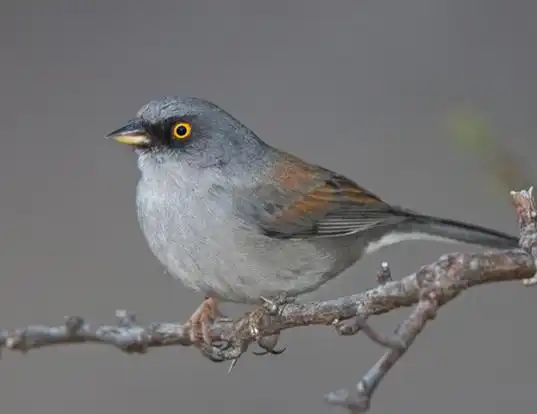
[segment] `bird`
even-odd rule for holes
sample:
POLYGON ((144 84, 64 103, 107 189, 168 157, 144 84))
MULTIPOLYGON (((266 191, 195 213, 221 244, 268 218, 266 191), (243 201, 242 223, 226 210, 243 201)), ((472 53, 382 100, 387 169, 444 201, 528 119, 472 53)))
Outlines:
POLYGON ((388 203, 350 178, 273 146, 220 106, 204 98, 184 96, 165 96, 145 103, 131 119, 105 137, 131 147, 136 155, 140 178, 136 188, 136 214, 143 234, 151 251, 168 273, 188 287, 204 295, 204 299, 188 320, 192 342, 210 344, 209 326, 221 315, 219 303, 230 302, 257 305, 276 297, 294 298, 316 290, 368 255, 386 246, 410 240, 425 240, 457 242, 497 249, 518 248, 518 237, 473 224, 424 214, 388 203))

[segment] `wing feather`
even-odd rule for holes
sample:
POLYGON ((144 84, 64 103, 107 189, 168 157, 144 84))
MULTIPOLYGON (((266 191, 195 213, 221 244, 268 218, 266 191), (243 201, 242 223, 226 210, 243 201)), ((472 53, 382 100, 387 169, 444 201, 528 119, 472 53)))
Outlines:
POLYGON ((399 222, 405 220, 405 212, 394 208, 374 194, 344 176, 322 168, 295 161, 286 166, 283 173, 275 174, 275 179, 269 184, 260 185, 248 191, 247 196, 241 197, 240 210, 252 221, 256 224, 265 235, 276 238, 303 238, 340 237, 399 222))

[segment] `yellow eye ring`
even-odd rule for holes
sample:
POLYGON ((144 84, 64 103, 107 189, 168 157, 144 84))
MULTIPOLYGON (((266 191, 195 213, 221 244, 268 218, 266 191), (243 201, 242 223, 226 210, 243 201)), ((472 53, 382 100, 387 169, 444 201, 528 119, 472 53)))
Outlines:
POLYGON ((191 125, 188 123, 184 122, 180 122, 176 124, 175 124, 172 130, 173 138, 176 139, 182 140, 187 138, 191 135, 192 129, 191 125))

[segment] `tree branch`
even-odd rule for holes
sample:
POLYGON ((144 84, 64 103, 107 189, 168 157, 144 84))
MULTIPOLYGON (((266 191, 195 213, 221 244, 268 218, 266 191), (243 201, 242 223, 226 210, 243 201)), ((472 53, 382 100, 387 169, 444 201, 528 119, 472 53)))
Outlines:
POLYGON ((117 311, 118 324, 93 326, 80 317, 69 317, 59 326, 36 325, 20 329, 0 331, 0 347, 23 352, 51 345, 82 343, 100 343, 112 345, 128 353, 146 353, 149 348, 176 345, 197 346, 204 356, 216 362, 237 360, 255 342, 272 354, 281 353, 275 349, 280 332, 298 326, 321 325, 335 326, 339 335, 353 335, 361 331, 374 341, 387 348, 386 352, 358 383, 355 391, 341 390, 329 393, 324 397, 329 403, 344 407, 354 413, 368 411, 373 393, 383 378, 407 350, 428 322, 434 318, 439 309, 468 288, 479 285, 499 282, 520 280, 527 286, 537 283, 535 260, 537 256, 537 212, 530 187, 529 191, 511 192, 521 234, 519 249, 479 253, 453 253, 442 256, 434 263, 424 266, 419 271, 393 282, 387 263, 383 263, 377 277, 378 285, 364 292, 327 301, 300 303, 286 302, 284 298, 253 310, 237 321, 222 319, 215 322, 210 329, 210 335, 214 342, 212 346, 191 343, 188 325, 173 323, 154 323, 148 326, 139 325, 133 316, 124 311, 117 311), (399 327, 394 335, 386 337, 374 331, 366 322, 369 317, 414 305, 410 315, 399 327))

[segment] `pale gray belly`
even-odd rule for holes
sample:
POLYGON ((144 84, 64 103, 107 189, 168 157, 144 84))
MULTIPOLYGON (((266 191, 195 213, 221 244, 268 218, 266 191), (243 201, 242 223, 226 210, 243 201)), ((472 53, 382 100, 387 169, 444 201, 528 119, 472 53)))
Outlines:
POLYGON ((279 240, 263 236, 231 214, 231 200, 221 196, 213 196, 208 192, 175 193, 164 197, 155 186, 138 191, 138 215, 141 227, 151 250, 171 275, 191 288, 227 301, 258 303, 260 296, 271 297, 283 291, 290 295, 296 295, 313 290, 358 260, 356 240, 340 240, 337 245, 332 242, 322 241, 308 242, 301 240, 279 240))

